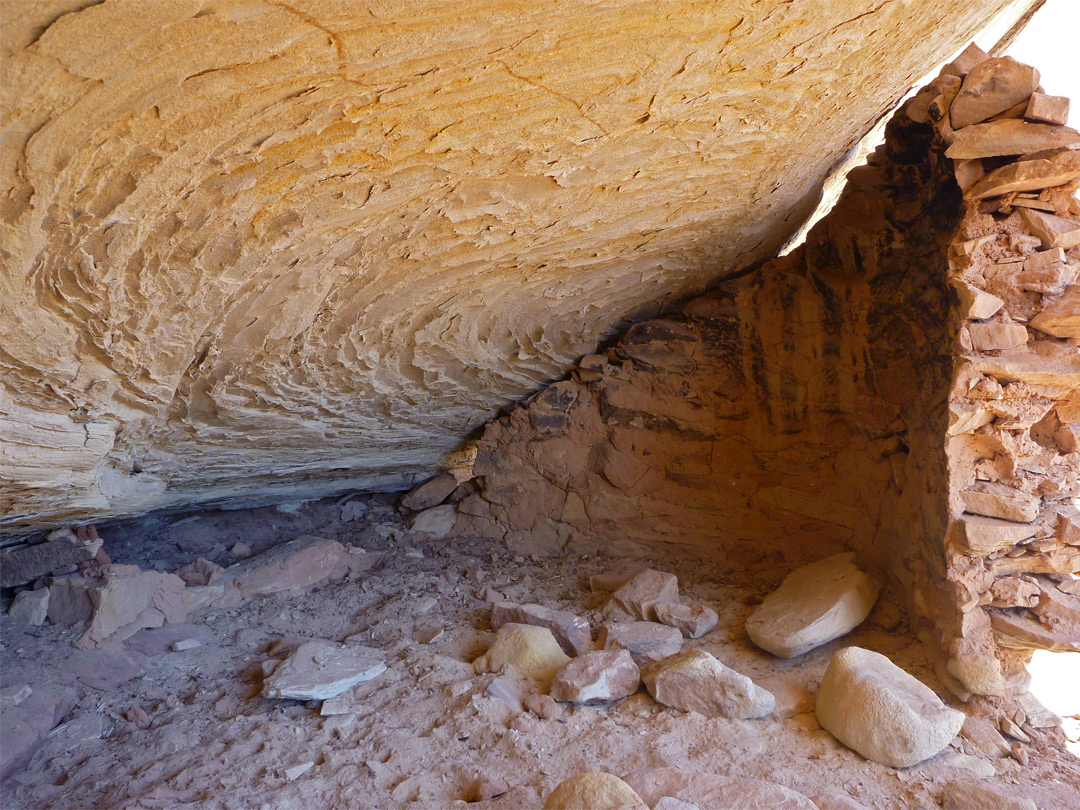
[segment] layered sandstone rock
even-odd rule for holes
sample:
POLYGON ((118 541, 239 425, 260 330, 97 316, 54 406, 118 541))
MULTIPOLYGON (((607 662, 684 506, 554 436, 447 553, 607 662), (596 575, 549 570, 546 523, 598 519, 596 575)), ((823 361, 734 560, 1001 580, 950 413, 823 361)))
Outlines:
MULTIPOLYGON (((167 2, 44 0, 5 4, 4 14, 0 226, 4 272, 0 281, 0 418, 4 419, 0 512, 8 529, 198 502, 246 502, 318 495, 349 487, 394 487, 439 463, 497 408, 558 376, 629 317, 640 317, 772 254, 804 218, 827 171, 915 79, 955 50, 996 12, 1023 13, 1030 0, 937 0, 869 5, 851 0, 802 6, 783 2, 533 4, 520 2, 359 4, 312 0, 302 5, 196 0, 167 2)), ((839 496, 774 485, 760 488, 759 506, 811 511, 839 496)), ((763 449, 773 465, 815 467, 819 451, 811 444, 763 449)), ((644 475, 624 446, 604 462, 610 476, 644 475)), ((861 530, 863 513, 841 510, 828 517, 843 532, 861 530)), ((792 428, 802 402, 769 405, 792 428)), ((699 477, 700 459, 673 474, 699 477)))

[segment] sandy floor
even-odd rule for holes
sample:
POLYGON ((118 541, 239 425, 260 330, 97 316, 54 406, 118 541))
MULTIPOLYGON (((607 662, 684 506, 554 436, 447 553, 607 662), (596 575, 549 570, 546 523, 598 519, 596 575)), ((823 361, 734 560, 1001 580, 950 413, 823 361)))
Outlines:
MULTIPOLYGON (((921 650, 902 624, 890 633, 881 627, 890 609, 887 591, 868 622, 848 636, 791 662, 752 648, 741 627, 747 614, 791 567, 774 556, 704 562, 657 555, 647 564, 677 574, 684 597, 713 606, 721 618, 717 630, 685 646, 702 648, 777 695, 777 712, 762 721, 731 721, 686 714, 657 705, 644 691, 609 708, 564 708, 561 717, 545 719, 484 694, 494 675, 474 676, 469 663, 489 644, 488 608, 477 594, 489 585, 510 599, 576 611, 597 625, 606 595, 588 590, 590 574, 633 572, 643 560, 565 557, 533 562, 483 540, 425 541, 404 531, 388 500, 375 498, 363 519, 341 524, 339 507, 331 500, 300 506, 293 514, 267 509, 147 519, 101 529, 113 560, 172 570, 202 554, 227 565, 232 544, 246 542, 256 551, 307 532, 386 552, 383 564, 357 579, 325 584, 297 597, 264 599, 206 615, 191 625, 143 631, 118 650, 77 653, 71 646, 79 630, 50 626, 26 629, 3 616, 1 661, 4 683, 74 682, 80 703, 21 773, 3 783, 0 795, 4 808, 448 808, 472 798, 478 777, 504 781, 511 792, 473 807, 536 808, 560 780, 586 769, 622 774, 640 767, 674 766, 725 775, 766 779, 815 797, 847 795, 872 808, 936 808, 946 781, 993 769, 991 781, 1039 799, 1040 810, 1080 807, 1080 760, 1037 738, 1026 767, 1011 757, 988 760, 959 737, 942 755, 900 771, 867 761, 837 743, 813 718, 813 693, 833 652, 850 643, 878 650, 943 694, 921 650), (259 697, 262 662, 310 637, 341 641, 350 636, 386 652, 388 671, 353 690, 354 713, 321 717, 318 705, 259 697), (198 638, 203 647, 168 653, 168 644, 180 638, 198 638), (284 771, 309 761, 315 765, 291 781, 284 771), (416 641, 439 627, 446 632, 430 645, 416 641)), ((973 702, 968 712, 989 714, 991 705, 973 702)))

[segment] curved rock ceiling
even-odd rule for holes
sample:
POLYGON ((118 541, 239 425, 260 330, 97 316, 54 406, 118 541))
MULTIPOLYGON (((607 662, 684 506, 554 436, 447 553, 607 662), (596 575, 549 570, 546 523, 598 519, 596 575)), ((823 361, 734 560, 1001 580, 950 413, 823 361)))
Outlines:
POLYGON ((499 407, 536 389, 626 323, 774 253, 805 217, 828 170, 917 79, 964 44, 994 14, 1033 5, 1009 0, 711 0, 707 2, 443 2, 108 0, 104 2, 4 2, 0 231, 3 265, 0 311, 3 439, 2 521, 14 529, 185 504, 312 496, 347 487, 392 487, 438 465, 499 407))

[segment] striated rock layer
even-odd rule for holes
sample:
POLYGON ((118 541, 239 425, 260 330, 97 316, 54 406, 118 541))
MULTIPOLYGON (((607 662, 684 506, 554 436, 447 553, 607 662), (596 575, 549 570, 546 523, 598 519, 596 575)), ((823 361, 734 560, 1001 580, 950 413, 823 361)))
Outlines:
MULTIPOLYGON (((346 2, 45 0, 4 4, 0 224, 1 521, 15 530, 184 504, 312 496, 347 487, 393 487, 442 462, 496 408, 565 373, 573 361, 623 325, 774 253, 806 215, 828 170, 918 77, 965 42, 993 13, 1025 13, 1032 0, 922 0, 904 3, 737 1, 699 3, 346 2)), ((797 428, 804 402, 770 404, 768 418, 797 428)), ((859 509, 829 516, 841 533, 859 530, 869 516, 859 509)), ((774 389, 797 390, 800 370, 775 368, 774 389)), ((757 495, 766 508, 791 499, 773 486, 757 495)), ((787 302, 813 316, 810 286, 787 302)), ((811 446, 778 463, 818 464, 811 446)), ((897 442, 878 432, 882 454, 896 451, 897 442)), ((801 493, 805 512, 821 494, 801 493)), ((863 361, 843 351, 850 372, 863 361)))
MULTIPOLYGON (((959 696, 1011 694, 1027 688, 1022 664, 1033 649, 1080 650, 1080 456, 1080 187, 1080 132, 1058 125, 1050 133, 1063 145, 1044 151, 1041 130, 1001 151, 1002 133, 1013 138, 1029 104, 992 98, 1005 84, 983 91, 982 104, 996 120, 953 131, 948 103, 970 85, 963 75, 982 54, 974 47, 910 101, 886 126, 886 142, 850 178, 836 208, 812 230, 804 246, 658 319, 636 324, 606 353, 585 356, 572 374, 486 427, 474 466, 477 491, 460 502, 457 529, 500 538, 519 553, 542 554, 567 550, 645 553, 659 545, 775 566, 777 553, 789 566, 846 547, 899 582, 911 599, 911 627, 933 649, 938 677, 959 696), (971 147, 960 160, 947 156, 957 142, 971 147), (1014 186, 1018 166, 1029 179, 1024 191, 1014 186)), ((1001 73, 1024 73, 1029 97, 1037 86, 1030 69, 1008 59, 984 60, 1001 73)))

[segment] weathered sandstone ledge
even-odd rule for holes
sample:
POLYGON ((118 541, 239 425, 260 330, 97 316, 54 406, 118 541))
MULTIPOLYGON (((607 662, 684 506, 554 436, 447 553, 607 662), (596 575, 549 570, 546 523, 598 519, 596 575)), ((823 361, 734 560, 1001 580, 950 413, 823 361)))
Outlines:
MULTIPOLYGON (((868 4, 863 2, 573 3, 239 3, 211 0, 146 2, 53 0, 4 5, 2 83, 0 340, 0 521, 12 531, 186 504, 308 497, 346 488, 393 487, 438 464, 497 408, 564 374, 576 359, 625 325, 772 255, 804 219, 827 172, 920 75, 955 51, 996 12, 1024 13, 1029 0, 938 0, 868 4)), ((805 404, 791 400, 747 416, 800 430, 830 427, 798 424, 805 404)), ((829 515, 828 535, 866 534, 867 513, 860 509, 829 515)), ((772 464, 821 466, 814 446, 761 450, 788 454, 772 464)), ((797 391, 800 371, 768 362, 775 392, 797 391)), ((776 317, 788 306, 820 306, 806 283, 788 304, 771 304, 776 317)), ((869 433, 883 457, 900 452, 890 433, 869 433)), ((785 490, 777 483, 757 494, 765 512, 785 490)), ((775 341, 754 350, 765 361, 781 347, 775 341)), ((849 356, 839 370, 851 374, 862 361, 849 356)))

